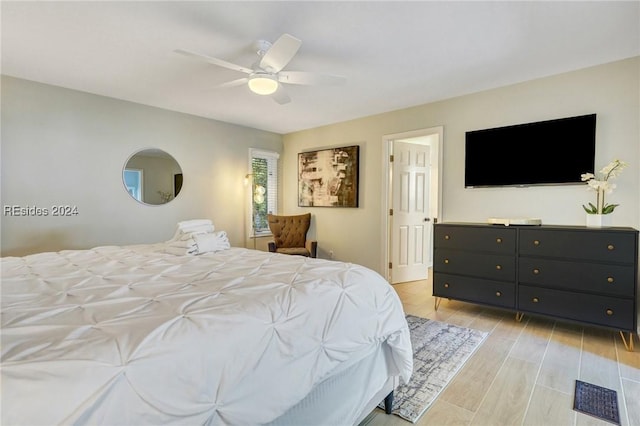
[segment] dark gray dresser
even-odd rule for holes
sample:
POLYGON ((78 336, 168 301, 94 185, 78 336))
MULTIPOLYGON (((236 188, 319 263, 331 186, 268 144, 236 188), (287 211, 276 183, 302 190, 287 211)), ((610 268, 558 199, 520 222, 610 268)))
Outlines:
POLYGON ((631 228, 616 227, 599 229, 573 226, 510 226, 464 223, 442 223, 434 225, 433 294, 436 298, 436 308, 441 297, 514 310, 519 321, 525 313, 533 314, 618 330, 627 349, 633 350, 633 333, 637 333, 639 295, 637 290, 638 272, 638 231, 631 228), (628 341, 623 332, 629 332, 628 341))

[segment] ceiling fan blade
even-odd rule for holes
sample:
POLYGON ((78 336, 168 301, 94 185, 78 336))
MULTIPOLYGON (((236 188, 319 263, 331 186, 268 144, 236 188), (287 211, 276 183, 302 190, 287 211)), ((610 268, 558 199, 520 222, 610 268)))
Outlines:
POLYGON ((278 74, 278 80, 283 83, 306 85, 340 85, 346 83, 346 78, 341 76, 297 71, 283 71, 278 74))
POLYGON ((278 72, 284 68, 291 60, 298 50, 302 41, 290 35, 285 33, 277 40, 273 44, 269 50, 265 54, 260 63, 260 67, 271 72, 278 72))
POLYGON ((278 89, 270 96, 279 104, 285 104, 291 102, 291 99, 286 92, 282 86, 283 85, 279 85, 278 89))
POLYGON ((183 55, 193 57, 202 60, 211 64, 215 65, 229 69, 249 74, 253 73, 252 69, 248 68, 235 64, 216 58, 201 54, 181 49, 177 49, 175 52, 183 55))
POLYGON ((213 87, 213 89, 218 89, 232 87, 239 86, 245 84, 249 81, 249 78, 244 77, 246 78, 242 78, 226 82, 213 87))

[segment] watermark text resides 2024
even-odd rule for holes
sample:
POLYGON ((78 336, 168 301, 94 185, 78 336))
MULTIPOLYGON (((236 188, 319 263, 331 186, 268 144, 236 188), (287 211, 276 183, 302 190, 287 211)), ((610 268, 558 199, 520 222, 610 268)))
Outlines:
POLYGON ((53 205, 49 207, 30 206, 12 205, 3 205, 3 215, 13 217, 33 217, 56 216, 76 216, 79 214, 77 206, 73 205, 53 205))

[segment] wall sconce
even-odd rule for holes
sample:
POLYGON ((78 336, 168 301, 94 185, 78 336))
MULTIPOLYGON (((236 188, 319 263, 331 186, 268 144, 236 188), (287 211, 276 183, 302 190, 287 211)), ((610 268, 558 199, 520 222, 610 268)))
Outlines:
POLYGON ((255 204, 263 204, 265 201, 264 195, 266 191, 264 187, 260 185, 255 185, 255 187, 253 191, 253 200, 255 204))

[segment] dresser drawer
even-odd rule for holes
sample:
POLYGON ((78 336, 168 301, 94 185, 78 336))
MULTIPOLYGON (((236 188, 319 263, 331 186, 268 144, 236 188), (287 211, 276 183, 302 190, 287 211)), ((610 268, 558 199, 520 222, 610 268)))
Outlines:
POLYGON ((434 252, 434 260, 433 269, 438 272, 465 275, 488 279, 515 282, 515 266, 516 260, 514 256, 482 253, 443 249, 436 249, 434 252))
POLYGON ((592 260, 602 262, 634 263, 636 259, 637 233, 609 232, 602 230, 580 230, 520 229, 519 252, 521 256, 545 256, 571 259, 592 260))
POLYGON ((579 293, 520 285, 518 297, 518 310, 525 312, 536 313, 603 326, 624 330, 634 331, 634 300, 579 293))
POLYGON ((635 290, 635 270, 633 266, 615 265, 552 260, 544 258, 519 258, 518 283, 531 284, 559 289, 573 290, 633 298, 635 290))
POLYGON ((436 225, 434 228, 434 247, 439 248, 457 249, 479 251, 484 251, 505 254, 515 254, 516 248, 516 230, 512 228, 481 226, 477 227, 446 225, 436 225))
POLYGON ((511 308, 515 308, 515 284, 509 283, 445 274, 434 274, 433 293, 434 296, 487 304, 500 307, 511 308))

